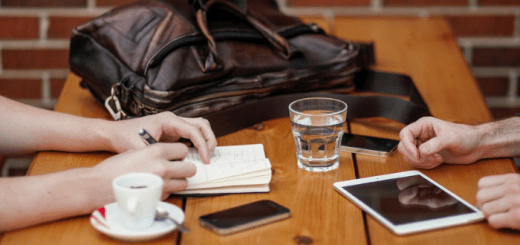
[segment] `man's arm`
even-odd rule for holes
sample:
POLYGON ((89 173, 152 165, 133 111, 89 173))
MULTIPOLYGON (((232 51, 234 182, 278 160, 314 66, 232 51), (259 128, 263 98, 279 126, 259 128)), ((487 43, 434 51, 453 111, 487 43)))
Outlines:
POLYGON ((520 156, 520 117, 514 117, 494 122, 484 124, 477 126, 482 133, 481 145, 478 150, 482 152, 482 159, 489 158, 520 156))
POLYGON ((463 164, 472 163, 480 159, 499 157, 508 157, 520 155, 520 118, 516 117, 475 126, 469 125, 452 123, 431 117, 424 117, 404 128, 400 133, 401 141, 398 148, 403 155, 405 160, 420 168, 433 168, 444 162, 448 163, 463 164))

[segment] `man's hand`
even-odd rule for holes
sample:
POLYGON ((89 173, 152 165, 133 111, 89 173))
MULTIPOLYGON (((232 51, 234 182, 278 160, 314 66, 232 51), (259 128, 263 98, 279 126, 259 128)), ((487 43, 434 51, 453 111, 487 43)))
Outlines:
POLYGON ((461 124, 457 124, 430 117, 424 117, 402 129, 400 133, 401 141, 397 149, 403 154, 405 161, 412 163, 415 167, 429 169, 433 168, 444 162, 449 163, 456 163, 463 164, 475 162, 479 159, 480 154, 477 150, 480 143, 479 131, 473 126, 461 124))
POLYGON ((520 175, 515 173, 511 173, 509 174, 499 175, 483 177, 479 180, 477 196, 477 207, 479 207, 486 217, 490 225, 496 229, 503 228, 510 228, 520 230, 520 175))

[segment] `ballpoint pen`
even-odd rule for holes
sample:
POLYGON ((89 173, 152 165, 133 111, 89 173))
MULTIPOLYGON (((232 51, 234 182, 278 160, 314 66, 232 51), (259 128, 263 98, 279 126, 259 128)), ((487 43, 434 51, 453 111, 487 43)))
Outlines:
MULTIPOLYGON (((168 220, 169 219, 174 223, 181 232, 189 232, 189 228, 188 228, 181 223, 177 221, 166 213, 164 212, 158 212, 160 211, 158 208, 156 215, 156 220, 164 220, 167 215, 168 220)), ((140 129, 139 132, 140 137, 144 140, 147 145, 149 145, 157 143, 157 141, 144 129, 140 129)))
POLYGON ((157 141, 144 129, 140 129, 139 132, 139 134, 143 140, 144 140, 147 145, 149 145, 157 143, 157 141))

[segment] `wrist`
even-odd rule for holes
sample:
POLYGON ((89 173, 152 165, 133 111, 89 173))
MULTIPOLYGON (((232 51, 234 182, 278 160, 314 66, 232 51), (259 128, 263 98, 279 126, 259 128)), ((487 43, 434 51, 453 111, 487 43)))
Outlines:
POLYGON ((47 175, 30 176, 33 177, 33 182, 39 182, 39 188, 45 195, 33 195, 38 198, 39 208, 43 210, 36 210, 36 213, 42 213, 42 220, 53 220, 73 216, 81 215, 90 213, 97 208, 113 200, 112 188, 103 173, 97 173, 91 168, 75 168, 47 175), (49 213, 43 216, 43 211, 54 208, 50 205, 55 205, 59 202, 61 212, 53 213, 49 213))
POLYGON ((113 125, 114 123, 110 121, 102 119, 93 119, 97 121, 95 122, 97 123, 93 124, 97 126, 92 127, 93 131, 92 133, 95 137, 93 141, 91 141, 95 144, 97 144, 98 150, 114 152, 116 152, 113 140, 114 140, 113 133, 114 132, 113 125))
POLYGON ((515 117, 507 119, 484 124, 477 126, 481 136, 479 150, 482 158, 510 157, 520 154, 520 149, 517 147, 520 142, 520 117, 515 117))
POLYGON ((477 160, 488 158, 490 157, 494 142, 493 143, 494 127, 491 123, 485 123, 487 124, 482 124, 473 126, 475 130, 474 129, 473 139, 477 142, 479 142, 478 145, 475 150, 477 160))
POLYGON ((75 182, 81 182, 80 187, 83 191, 83 200, 84 213, 91 213, 96 209, 114 201, 111 184, 112 180, 106 173, 99 173, 94 166, 89 168, 83 168, 77 169, 82 172, 78 176, 78 180, 75 182))

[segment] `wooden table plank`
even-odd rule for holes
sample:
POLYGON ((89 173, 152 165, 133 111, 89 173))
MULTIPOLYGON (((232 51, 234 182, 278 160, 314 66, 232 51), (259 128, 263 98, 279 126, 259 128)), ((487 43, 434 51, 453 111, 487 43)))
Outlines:
MULTIPOLYGON (((374 41, 376 46, 377 63, 373 69, 402 73, 410 75, 434 116, 453 122, 475 124, 491 121, 492 117, 477 85, 444 19, 376 18, 340 18, 335 21, 335 30, 338 36, 347 39, 355 39, 361 41, 374 41), (388 45, 378 45, 386 42, 388 45)), ((400 237, 394 234, 371 217, 367 217, 370 244, 517 244, 520 238, 519 234, 494 230, 485 223, 452 228, 400 237)), ((515 172, 516 168, 510 159, 482 160, 474 164, 464 165, 443 165, 435 169, 421 171, 470 203, 475 204, 478 180, 482 177, 488 175, 515 172)), ((398 153, 387 159, 356 154, 356 161, 360 177, 365 177, 416 169, 403 160, 401 154, 398 153)), ((354 120, 351 126, 353 132, 359 134, 384 136, 390 138, 399 139, 398 134, 403 125, 383 119, 354 120)))
POLYGON ((187 200, 186 208, 187 220, 190 224, 197 224, 199 216, 212 212, 262 199, 270 199, 287 207, 291 210, 292 218, 256 229, 252 231, 221 237, 199 226, 193 225, 194 233, 183 234, 181 244, 296 244, 303 241, 313 241, 313 244, 366 244, 364 233, 363 221, 361 211, 350 203, 342 202, 343 198, 332 188, 332 184, 337 181, 356 178, 350 154, 345 153, 341 155, 339 170, 322 173, 311 173, 297 168, 294 141, 291 131, 289 118, 271 120, 264 123, 261 132, 247 129, 222 137, 218 138, 219 145, 247 144, 260 142, 264 145, 266 156, 270 159, 274 172, 271 184, 271 191, 267 194, 254 194, 236 195, 202 198, 191 198, 187 200), (341 237, 337 232, 341 230, 341 237))

